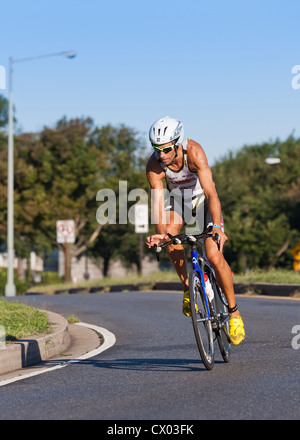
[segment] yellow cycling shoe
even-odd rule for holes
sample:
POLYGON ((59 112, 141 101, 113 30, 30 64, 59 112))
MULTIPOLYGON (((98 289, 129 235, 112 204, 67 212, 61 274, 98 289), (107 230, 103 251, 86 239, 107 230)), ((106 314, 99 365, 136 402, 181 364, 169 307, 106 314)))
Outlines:
MULTIPOLYGON (((184 291, 183 298, 182 310, 184 315, 190 317, 191 315, 190 299, 189 296, 189 290, 185 290, 187 291, 184 291)), ((196 312, 198 311, 197 303, 195 306, 196 312)))
POLYGON ((241 343, 245 338, 245 334, 244 325, 242 319, 240 315, 237 315, 239 316, 229 318, 229 334, 230 340, 233 345, 237 345, 241 343))

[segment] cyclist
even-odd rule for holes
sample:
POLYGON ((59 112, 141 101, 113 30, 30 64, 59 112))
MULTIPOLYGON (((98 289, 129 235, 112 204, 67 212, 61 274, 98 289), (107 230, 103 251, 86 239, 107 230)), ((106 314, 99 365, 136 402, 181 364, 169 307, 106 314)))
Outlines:
MULTIPOLYGON (((183 125, 181 121, 167 116, 153 123, 149 132, 149 138, 154 151, 148 161, 146 169, 147 177, 152 190, 153 204, 153 217, 156 234, 146 238, 146 243, 149 248, 155 244, 159 245, 168 240, 168 233, 175 235, 179 234, 183 226, 190 224, 191 218, 195 218, 199 225, 203 216, 202 226, 213 226, 213 237, 205 238, 205 251, 207 259, 215 271, 217 281, 227 299, 229 308, 230 339, 233 344, 238 345, 245 337, 244 325, 236 304, 231 270, 224 257, 222 252, 224 244, 228 239, 224 231, 221 206, 205 153, 200 144, 190 139, 185 139, 183 125), (174 193, 174 197, 165 202, 164 180, 166 181, 168 190, 174 193), (219 248, 214 240, 216 232, 219 236, 219 248)), ((171 245, 167 247, 168 255, 183 285, 183 300, 182 310, 185 316, 191 316, 188 285, 188 277, 185 259, 185 253, 182 245, 171 245)))

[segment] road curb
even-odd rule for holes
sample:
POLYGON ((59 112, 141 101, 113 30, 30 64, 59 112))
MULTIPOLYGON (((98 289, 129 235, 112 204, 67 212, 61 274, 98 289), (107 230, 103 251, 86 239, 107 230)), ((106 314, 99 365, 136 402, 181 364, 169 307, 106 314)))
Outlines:
MULTIPOLYGON (((82 293, 86 294, 91 293, 104 293, 124 291, 132 290, 136 291, 145 290, 152 290, 154 285, 155 284, 148 282, 143 283, 118 284, 109 285, 82 287, 71 287, 63 289, 54 290, 53 294, 57 295, 60 294, 71 294, 82 293)), ((45 295, 45 292, 41 291, 30 291, 25 292, 25 296, 32 295, 45 295)))
MULTIPOLYGON (((181 282, 174 281, 170 282, 143 283, 129 284, 119 284, 102 286, 98 286, 74 288, 56 290, 54 294, 99 293, 121 292, 130 290, 134 291, 155 290, 167 290, 182 291, 182 286, 181 282)), ((237 294, 246 294, 250 292, 258 295, 277 296, 293 296, 300 293, 300 284, 287 284, 265 283, 234 283, 234 289, 237 294)), ((25 295, 43 295, 43 292, 32 292, 28 291, 25 295)))
MULTIPOLYGON (((300 292, 300 284, 286 284, 264 283, 234 283, 234 289, 236 294, 246 294, 250 292, 259 295, 266 296, 270 296, 291 297, 300 292)), ((179 282, 157 282, 154 287, 154 290, 175 290, 182 291, 182 284, 179 282)))
POLYGON ((248 283, 250 284, 242 283, 234 283, 234 288, 236 293, 241 294, 251 292, 258 295, 267 296, 271 296, 290 297, 295 295, 295 294, 300 292, 300 284, 287 284, 265 283, 248 283))
POLYGON ((70 339, 67 320, 61 315, 52 312, 41 310, 47 314, 49 322, 52 326, 52 332, 48 334, 40 336, 33 336, 18 340, 10 344, 5 344, 5 348, 0 350, 0 374, 4 374, 10 372, 34 365, 41 362, 49 359, 65 350, 70 345, 70 339))

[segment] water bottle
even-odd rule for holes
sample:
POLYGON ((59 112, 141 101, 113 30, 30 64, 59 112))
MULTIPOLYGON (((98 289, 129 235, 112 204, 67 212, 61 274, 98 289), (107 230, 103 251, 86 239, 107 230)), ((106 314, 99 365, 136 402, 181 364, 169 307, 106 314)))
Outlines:
POLYGON ((206 293, 210 302, 213 300, 214 296, 214 292, 210 282, 209 278, 207 274, 204 274, 205 288, 206 293))

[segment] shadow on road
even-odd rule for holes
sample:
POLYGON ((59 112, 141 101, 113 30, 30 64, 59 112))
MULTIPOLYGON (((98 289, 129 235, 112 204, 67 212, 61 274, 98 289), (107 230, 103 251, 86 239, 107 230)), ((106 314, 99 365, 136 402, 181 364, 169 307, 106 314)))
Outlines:
MULTIPOLYGON (((81 365, 92 366, 97 368, 118 370, 141 371, 169 372, 188 371, 192 372, 199 371, 207 371, 200 360, 190 359, 176 359, 154 358, 129 358, 125 359, 103 360, 95 360, 91 359, 85 360, 80 360, 76 361, 75 365, 81 365)), ((58 359, 54 361, 47 361, 47 365, 51 367, 51 363, 56 364, 64 361, 58 359)), ((222 361, 215 360, 215 364, 222 363, 222 361)))
POLYGON ((112 369, 130 370, 151 371, 195 371, 199 371, 206 370, 203 366, 201 362, 193 359, 173 359, 153 358, 149 359, 145 358, 130 358, 128 359, 102 360, 89 360, 88 363, 94 366, 99 368, 112 369))

